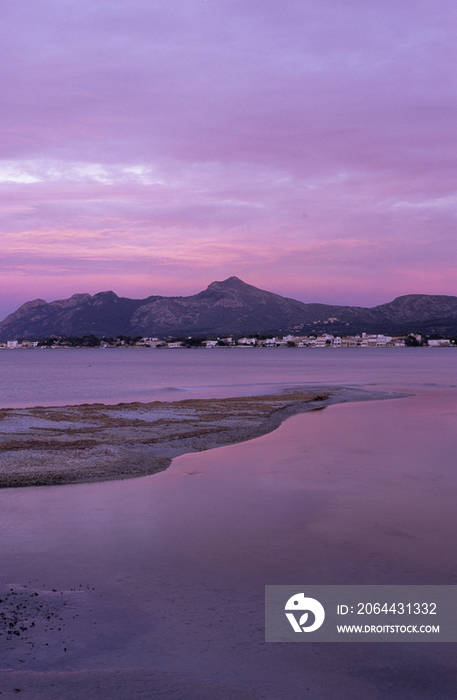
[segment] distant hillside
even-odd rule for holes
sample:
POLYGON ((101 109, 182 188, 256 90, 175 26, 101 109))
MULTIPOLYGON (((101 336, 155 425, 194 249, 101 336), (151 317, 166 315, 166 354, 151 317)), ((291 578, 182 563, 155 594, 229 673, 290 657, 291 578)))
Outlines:
POLYGON ((306 334, 312 331, 342 333, 376 332, 403 333, 415 331, 428 334, 457 335, 457 297, 438 295, 408 295, 396 298, 392 302, 371 308, 304 303, 262 290, 247 284, 236 277, 231 277, 224 281, 211 283, 206 290, 190 297, 175 297, 153 296, 139 300, 118 297, 112 290, 95 294, 75 294, 70 299, 47 302, 41 299, 27 302, 0 323, 0 339, 36 338, 54 335, 80 336, 93 334, 99 337, 123 335, 136 336, 215 336, 253 334, 306 334))

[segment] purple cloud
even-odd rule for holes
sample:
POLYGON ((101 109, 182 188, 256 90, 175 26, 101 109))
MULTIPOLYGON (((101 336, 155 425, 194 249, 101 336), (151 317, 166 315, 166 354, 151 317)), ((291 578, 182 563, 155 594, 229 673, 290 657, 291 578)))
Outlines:
POLYGON ((457 256, 455 240, 455 52, 456 9, 451 0, 377 3, 364 0, 298 2, 195 0, 84 2, 45 0, 38 7, 22 0, 4 6, 0 82, 4 108, 0 120, 0 221, 3 245, 1 291, 3 314, 30 297, 58 298, 70 293, 112 288, 120 294, 194 293, 215 279, 235 274, 256 285, 299 299, 371 305, 410 292, 456 294, 452 268, 457 256))

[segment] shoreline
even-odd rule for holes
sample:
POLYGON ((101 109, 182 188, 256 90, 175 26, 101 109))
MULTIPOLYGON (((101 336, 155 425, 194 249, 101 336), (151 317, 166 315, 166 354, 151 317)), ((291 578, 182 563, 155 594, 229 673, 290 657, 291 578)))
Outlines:
POLYGON ((115 405, 91 404, 67 406, 0 409, 0 488, 85 483, 150 475, 169 468, 173 458, 185 453, 203 451, 250 440, 274 431, 290 416, 309 411, 321 410, 327 406, 347 402, 381 400, 406 397, 411 394, 371 391, 346 387, 319 386, 286 390, 282 393, 217 399, 187 399, 173 402, 123 403, 115 405))

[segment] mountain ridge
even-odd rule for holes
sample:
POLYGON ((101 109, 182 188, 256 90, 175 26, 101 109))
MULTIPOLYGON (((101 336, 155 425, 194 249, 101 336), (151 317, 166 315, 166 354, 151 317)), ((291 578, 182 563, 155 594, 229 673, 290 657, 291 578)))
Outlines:
POLYGON ((414 294, 397 297, 392 301, 371 308, 302 302, 260 289, 233 276, 225 280, 211 282, 205 290, 190 296, 171 296, 152 295, 142 299, 121 298, 111 290, 93 294, 81 293, 47 303, 43 298, 27 301, 0 323, 0 340, 19 338, 35 338, 56 335, 79 336, 92 334, 101 337, 122 335, 163 337, 185 335, 197 336, 292 333, 303 334, 326 329, 331 332, 348 334, 358 332, 411 332, 457 334, 457 297, 445 295, 428 295, 414 294))

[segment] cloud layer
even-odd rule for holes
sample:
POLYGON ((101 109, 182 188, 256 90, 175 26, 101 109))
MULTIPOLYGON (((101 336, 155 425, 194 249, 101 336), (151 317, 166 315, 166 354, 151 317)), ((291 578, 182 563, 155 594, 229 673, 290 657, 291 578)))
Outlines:
POLYGON ((0 147, 1 296, 3 315, 28 299, 39 296, 49 300, 79 292, 113 289, 119 294, 139 297, 154 293, 185 294, 199 291, 212 281, 236 274, 249 283, 303 300, 372 305, 409 292, 456 294, 455 176, 456 110, 456 5, 450 1, 299 0, 147 0, 115 1, 7 0, 3 10, 0 88, 3 98, 0 147))

